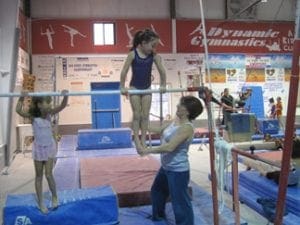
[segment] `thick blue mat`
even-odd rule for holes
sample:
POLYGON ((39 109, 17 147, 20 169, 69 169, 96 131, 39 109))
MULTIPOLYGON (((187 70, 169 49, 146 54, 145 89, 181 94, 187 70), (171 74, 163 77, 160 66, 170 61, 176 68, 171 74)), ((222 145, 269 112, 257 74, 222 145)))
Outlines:
POLYGON ((77 144, 77 135, 64 135, 60 138, 62 139, 58 142, 58 147, 59 151, 72 151, 76 148, 77 144))
MULTIPOLYGON (((240 173, 239 177, 239 181, 242 186, 263 197, 269 197, 275 199, 277 199, 278 190, 278 186, 274 181, 270 180, 265 177, 260 175, 259 172, 255 171, 245 171, 240 173)), ((288 187, 287 189, 286 200, 286 204, 288 211, 289 211, 296 215, 300 217, 300 187, 288 187)))
MULTIPOLYGON (((65 225, 110 225, 114 224, 127 225, 175 225, 175 220, 171 204, 169 202, 166 207, 166 221, 155 222, 151 220, 151 205, 126 208, 120 208, 116 211, 116 200, 113 190, 108 186, 103 187, 82 189, 59 192, 60 205, 58 209, 51 212, 47 215, 42 214, 37 208, 34 194, 20 195, 11 195, 8 197, 5 209, 5 221, 4 225, 15 225, 16 220, 20 224, 42 225, 56 224, 65 225)), ((211 195, 196 185, 192 183, 193 193, 193 205, 195 221, 195 225, 209 225, 213 224, 212 200, 211 195)), ((234 214, 229 208, 225 208, 219 217, 219 225, 234 225, 234 214)), ((47 192, 47 205, 50 205, 50 196, 47 192)), ((248 225, 245 221, 241 220, 241 225, 248 225)))
MULTIPOLYGON (((119 208, 119 215, 120 225, 136 225, 140 224, 147 225, 175 225, 175 221, 173 212, 172 207, 169 202, 166 206, 166 214, 167 220, 165 221, 155 222, 150 219, 151 215, 151 206, 145 206, 129 208, 119 208)), ((212 200, 211 195, 195 184, 191 184, 193 191, 193 200, 192 202, 194 211, 195 225, 210 225, 214 224, 213 221, 212 200)), ((225 207, 223 211, 219 214, 219 225, 234 225, 234 215, 231 209, 225 207)), ((241 219, 241 225, 247 225, 247 222, 241 219)))
MULTIPOLYGON (((80 189, 58 192, 59 200, 59 207, 55 210, 51 211, 47 214, 42 214, 37 207, 36 203, 35 194, 15 195, 8 195, 4 209, 3 217, 4 219, 4 225, 28 224, 35 225, 51 225, 55 224, 72 225, 109 225, 118 224, 118 206, 116 194, 110 186, 103 186, 103 187, 80 189)), ((48 192, 48 196, 44 196, 49 200, 45 203, 50 207, 50 197, 48 192)))
POLYGON ((131 135, 131 129, 129 128, 108 128, 106 129, 86 129, 78 130, 78 134, 77 149, 80 150, 105 149, 122 148, 131 148, 132 146, 131 135))
MULTIPOLYGON (((240 173, 239 180, 239 198, 241 203, 246 205, 254 210, 263 216, 267 218, 266 214, 264 212, 261 204, 257 203, 257 199, 260 198, 272 198, 277 199, 277 195, 273 192, 273 186, 270 190, 265 186, 264 181, 260 180, 259 182, 254 182, 255 179, 258 179, 259 174, 255 171, 245 171, 240 173), (268 189, 266 189, 263 194, 259 190, 264 187, 263 186, 268 189), (245 183, 245 179, 249 176, 251 181, 245 183), (247 174, 246 176, 244 175, 247 174), (242 179, 240 178, 243 177, 242 179)), ((298 225, 300 220, 300 217, 289 210, 287 205, 286 204, 286 208, 288 212, 288 214, 287 215, 283 217, 283 225, 298 225)), ((228 187, 230 192, 232 192, 232 183, 228 181, 228 187)), ((228 180, 231 181, 231 175, 229 172, 228 176, 228 180)), ((269 180, 263 177, 260 177, 266 179, 268 182, 269 180)), ((271 185, 275 186, 275 183, 271 185)), ((298 213, 300 209, 300 208, 298 208, 298 213)))
MULTIPOLYGON (((240 184, 239 187, 239 198, 241 202, 241 203, 245 204, 263 216, 266 217, 266 216, 261 205, 262 204, 257 203, 257 199, 263 197, 267 197, 265 196, 259 195, 252 191, 244 187, 240 184)), ((289 212, 286 216, 283 217, 283 224, 281 225, 299 225, 300 217, 297 216, 292 213, 289 212)))
MULTIPOLYGON (((272 138, 283 138, 285 134, 284 134, 282 130, 279 130, 277 134, 270 134, 272 138)), ((262 134, 256 134, 252 136, 252 140, 260 140, 264 139, 264 135, 262 134)), ((300 129, 296 129, 296 132, 295 132, 297 136, 300 136, 300 129)))
POLYGON ((55 178, 57 190, 62 190, 75 189, 80 187, 79 180, 79 158, 73 157, 69 158, 61 158, 57 159, 57 161, 55 165, 53 173, 55 178))

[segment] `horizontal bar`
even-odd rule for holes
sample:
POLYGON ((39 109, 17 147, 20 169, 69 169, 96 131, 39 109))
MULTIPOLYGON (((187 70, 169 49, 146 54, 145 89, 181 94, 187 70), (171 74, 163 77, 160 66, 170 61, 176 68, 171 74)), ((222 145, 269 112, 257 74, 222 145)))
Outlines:
MULTIPOLYGON (((98 95, 121 94, 120 90, 103 90, 99 91, 91 91, 73 92, 69 92, 65 94, 63 94, 60 92, 30 92, 25 95, 28 96, 76 96, 81 96, 98 95)), ((134 89, 136 90, 128 90, 129 95, 130 94, 140 94, 157 93, 161 93, 160 89, 154 89, 138 90, 134 89)), ((194 91, 198 91, 194 87, 191 91, 191 89, 183 88, 176 88, 172 89, 167 89, 166 92, 169 93, 177 92, 194 91)), ((25 96, 21 94, 23 93, 12 92, 10 93, 0 93, 0 97, 18 97, 25 96)))
POLYGON ((93 113, 96 113, 101 112, 99 113, 104 112, 118 112, 121 110, 119 109, 99 109, 95 110, 92 110, 93 113))
POLYGON ((242 150, 236 148, 232 148, 232 152, 236 152, 234 153, 239 154, 246 157, 251 158, 251 159, 260 161, 275 167, 281 168, 281 164, 278 163, 273 161, 262 158, 257 155, 253 154, 251 154, 242 150))

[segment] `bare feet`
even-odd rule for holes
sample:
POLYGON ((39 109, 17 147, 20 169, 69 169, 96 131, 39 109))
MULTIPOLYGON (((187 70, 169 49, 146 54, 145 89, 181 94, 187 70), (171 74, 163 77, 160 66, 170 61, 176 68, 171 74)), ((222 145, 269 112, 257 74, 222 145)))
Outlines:
POLYGON ((145 148, 147 148, 146 139, 147 138, 141 138, 141 145, 145 148))
POLYGON ((48 209, 47 208, 43 203, 39 203, 38 206, 39 210, 44 214, 47 214, 48 213, 48 209))
POLYGON ((52 197, 52 209, 57 209, 58 207, 58 200, 57 196, 53 196, 55 197, 52 197))

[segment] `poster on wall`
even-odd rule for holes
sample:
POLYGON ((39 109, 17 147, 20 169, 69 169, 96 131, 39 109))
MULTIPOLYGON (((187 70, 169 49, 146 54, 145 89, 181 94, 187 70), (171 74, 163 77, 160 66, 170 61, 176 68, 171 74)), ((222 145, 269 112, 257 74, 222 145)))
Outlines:
POLYGON ((204 66, 204 54, 185 54, 187 55, 182 55, 181 62, 181 63, 178 69, 178 78, 180 83, 180 87, 187 87, 191 85, 197 86, 198 83, 200 86, 200 81, 202 84, 203 78, 204 80, 203 75, 205 71, 204 66), (193 80, 192 85, 191 83, 191 79, 193 80))
POLYGON ((292 54, 272 54, 271 57, 271 67, 279 70, 277 73, 277 80, 283 82, 283 81, 288 82, 290 81, 291 72, 292 62, 292 54))
POLYGON ((94 80, 103 79, 114 80, 116 76, 119 76, 121 67, 124 63, 124 57, 117 58, 114 57, 113 59, 108 57, 107 58, 91 57, 62 57, 61 62, 63 79, 90 79, 94 80))
POLYGON ((32 58, 33 70, 32 74, 36 76, 35 87, 35 91, 51 91, 55 90, 55 85, 54 87, 55 81, 56 72, 55 69, 55 56, 51 55, 34 55, 32 58))
POLYGON ((246 55, 246 60, 245 58, 246 66, 246 81, 249 82, 265 82, 265 68, 270 67, 271 65, 271 57, 267 55, 246 55))
MULTIPOLYGON (((91 83, 96 82, 103 82, 120 81, 120 72, 125 60, 125 56, 122 55, 118 56, 114 56, 98 57, 92 56, 70 57, 58 57, 55 64, 56 66, 57 84, 56 86, 58 90, 67 88, 70 92, 83 92, 91 90, 91 83)), ((91 96, 72 96, 69 101, 69 105, 60 115, 60 120, 66 124, 91 124, 91 96), (69 116, 80 111, 80 115, 69 116)))
POLYGON ((30 69, 29 60, 30 62, 29 55, 29 54, 21 48, 19 48, 18 55, 18 62, 16 78, 16 86, 22 86, 23 78, 23 72, 29 73, 28 72, 30 69))
MULTIPOLYGON (((242 54, 230 54, 232 55, 224 54, 210 54, 209 56, 210 80, 213 83, 224 83, 228 82, 229 83, 244 82, 245 80, 245 56, 242 54)), ((209 78, 207 73, 206 76, 206 82, 209 82, 209 78)))

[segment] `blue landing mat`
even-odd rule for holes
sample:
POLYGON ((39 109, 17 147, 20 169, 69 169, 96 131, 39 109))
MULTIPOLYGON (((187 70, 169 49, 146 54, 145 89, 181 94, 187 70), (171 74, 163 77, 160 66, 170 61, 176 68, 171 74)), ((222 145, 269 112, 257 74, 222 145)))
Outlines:
MULTIPOLYGON (((267 218, 262 208, 261 204, 257 203, 257 199, 260 198, 268 198, 268 197, 272 198, 272 195, 274 195, 271 190, 267 188, 265 191, 268 194, 258 193, 257 189, 259 189, 261 184, 261 180, 260 182, 253 182, 253 183, 249 182, 249 185, 251 184, 251 186, 246 185, 246 187, 244 183, 240 178, 239 181, 239 198, 241 203, 245 204, 263 216, 267 218)), ((296 215, 288 210, 289 213, 285 216, 283 218, 283 224, 281 225, 299 225, 300 217, 296 215)), ((229 191, 232 192, 231 182, 231 175, 229 172, 228 179, 229 191)), ((247 173, 251 174, 249 173, 255 172, 256 174, 256 171, 245 171, 239 174, 247 173)), ((253 176, 254 179, 258 177, 254 176, 253 176)), ((267 180, 266 178, 262 177, 263 178, 267 180)), ((273 185, 275 186, 275 182, 273 185)), ((298 211, 300 210, 298 207, 298 211)), ((277 197, 276 195, 275 200, 277 197)))
MULTIPOLYGON (((258 200, 256 199, 263 197, 267 197, 265 196, 259 195, 252 191, 240 185, 239 186, 239 197, 240 201, 260 214, 265 217, 266 217, 261 205, 255 201, 258 200)), ((283 217, 283 224, 281 225, 299 225, 300 217, 298 217, 295 215, 289 212, 286 216, 283 217)))
MULTIPOLYGON (((278 130, 280 131, 276 134, 270 134, 272 138, 283 138, 285 134, 284 134, 282 130, 278 130)), ((260 140, 264 139, 264 135, 262 134, 256 134, 252 136, 252 140, 260 140)), ((300 129, 296 129, 296 132, 295 132, 297 136, 300 136, 300 129)))
MULTIPOLYGON (((110 225, 114 224, 125 225, 175 225, 174 215, 170 202, 166 207, 166 221, 155 222, 150 219, 151 213, 151 205, 145 206, 125 208, 120 208, 116 212, 115 205, 116 200, 112 189, 108 186, 103 187, 73 190, 59 192, 60 205, 58 209, 50 212, 47 216, 40 213, 36 206, 34 194, 8 196, 6 212, 6 217, 4 225, 15 225, 16 220, 21 224, 26 224, 39 225, 51 225, 55 224, 64 225, 110 225), (21 207, 21 212, 20 210, 12 212, 10 207, 21 207)), ((211 195, 207 193, 198 186, 192 183, 193 193, 193 205, 195 221, 195 225, 213 225, 212 202, 211 195)), ((234 225, 234 214, 229 208, 225 208, 219 217, 219 225, 234 225)), ((241 225, 247 225, 247 222, 241 220, 241 225)), ((50 204, 48 199, 47 205, 50 204)))
POLYGON ((75 189, 80 187, 79 180, 79 158, 73 157, 69 158, 61 158, 57 159, 57 161, 55 165, 53 173, 55 178, 57 190, 62 190, 75 189))
POLYGON ((105 129, 84 129, 78 130, 78 136, 77 149, 80 150, 105 149, 122 148, 131 148, 132 146, 131 135, 131 129, 129 128, 107 128, 105 129))
MULTIPOLYGON (((275 199, 277 198, 278 190, 278 186, 274 181, 270 180, 265 177, 260 175, 259 172, 255 171, 245 171, 240 173, 239 177, 239 181, 242 186, 263 197, 269 197, 275 199)), ((286 200, 287 209, 294 214, 300 218, 300 187, 288 187, 287 189, 286 200)))
MULTIPOLYGON (((55 224, 72 225, 109 225, 118 224, 118 207, 116 194, 110 186, 101 186, 103 187, 69 190, 71 191, 58 192, 59 201, 59 207, 55 210, 49 211, 49 214, 42 214, 37 208, 36 203, 35 194, 16 195, 8 195, 4 209, 3 217, 4 219, 4 225, 19 225, 23 224, 32 225, 51 225, 55 224)), ((45 192, 46 205, 50 208, 50 194, 45 192)))
MULTIPOLYGON (((145 206, 129 208, 119 208, 119 215, 120 225, 136 225, 140 224, 147 225, 175 225, 175 221, 173 212, 172 207, 169 202, 166 207, 166 213, 167 221, 163 221, 155 222, 148 218, 151 216, 151 206, 145 206)), ((195 225, 212 225, 213 221, 212 202, 211 195, 198 186, 192 183, 193 193, 193 200, 192 202, 194 211, 195 225)), ((223 211, 219 216, 219 225, 233 225, 235 224, 234 220, 234 216, 233 212, 229 208, 225 207, 223 211)), ((247 223, 241 219, 241 225, 247 225, 247 223)))
POLYGON ((76 148, 77 144, 77 135, 63 135, 61 138, 61 139, 58 144, 58 149, 61 151, 72 151, 76 148))

